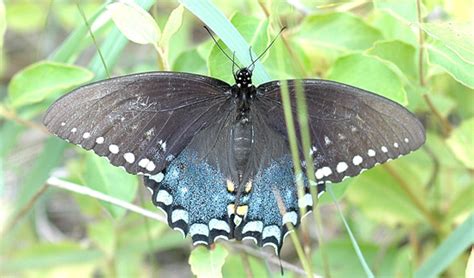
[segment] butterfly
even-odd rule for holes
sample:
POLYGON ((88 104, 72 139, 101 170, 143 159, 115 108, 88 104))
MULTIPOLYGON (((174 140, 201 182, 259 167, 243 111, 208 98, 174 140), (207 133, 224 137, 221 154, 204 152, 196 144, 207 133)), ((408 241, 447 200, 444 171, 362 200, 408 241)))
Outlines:
MULTIPOLYGON (((254 60, 250 66, 233 71, 235 82, 234 86, 211 77, 181 72, 150 72, 116 77, 80 87, 58 99, 45 114, 43 124, 55 135, 109 160, 111 164, 123 168, 129 173, 144 176, 145 185, 151 191, 153 203, 166 213, 169 226, 191 237, 194 244, 210 245, 219 239, 253 240, 258 246, 271 245, 279 254, 288 231, 286 223, 298 226, 301 220, 300 207, 310 211, 313 205, 307 177, 304 182, 305 196, 298 198, 282 103, 282 81, 272 81, 256 86, 252 82, 254 60)), ((318 196, 324 192, 326 183, 338 183, 346 178, 355 176, 368 169, 418 149, 425 141, 424 128, 414 115, 402 106, 386 98, 359 88, 327 80, 303 79, 287 80, 286 84, 292 105, 292 112, 296 118, 295 95, 299 83, 302 88, 307 102, 311 149, 305 149, 299 144, 300 158, 306 151, 313 158, 318 196)))

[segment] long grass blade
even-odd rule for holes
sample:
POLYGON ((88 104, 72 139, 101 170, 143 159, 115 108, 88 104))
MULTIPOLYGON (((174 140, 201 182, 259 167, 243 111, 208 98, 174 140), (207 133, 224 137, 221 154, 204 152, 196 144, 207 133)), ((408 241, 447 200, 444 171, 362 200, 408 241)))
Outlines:
POLYGON ((474 244, 474 212, 464 221, 464 223, 457 227, 455 231, 451 233, 448 237, 422 265, 415 273, 415 278, 427 277, 436 277, 450 265, 458 256, 472 245, 474 244))
POLYGON ((330 195, 333 200, 339 214, 347 231, 355 251, 362 266, 368 278, 373 278, 375 277, 369 267, 355 238, 344 216, 336 198, 332 190, 332 186, 327 186, 327 188, 326 188, 330 195))
MULTIPOLYGON (((202 0, 198 1, 192 0, 179 0, 182 4, 205 24, 216 33, 221 40, 225 43, 232 52, 234 52, 239 61, 245 66, 251 64, 251 61, 249 53, 249 45, 238 31, 214 4, 208 0, 202 0)), ((255 69, 253 73, 253 81, 258 84, 270 81, 270 78, 264 69, 260 62, 255 62, 255 69)), ((257 57, 258 55, 252 52, 252 56, 257 57)))

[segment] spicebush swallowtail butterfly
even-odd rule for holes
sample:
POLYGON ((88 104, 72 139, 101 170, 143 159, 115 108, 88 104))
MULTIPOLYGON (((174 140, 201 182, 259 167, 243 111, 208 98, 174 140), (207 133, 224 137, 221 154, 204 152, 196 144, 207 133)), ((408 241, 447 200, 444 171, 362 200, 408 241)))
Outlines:
MULTIPOLYGON (((144 175, 145 185, 151 190, 153 203, 166 213, 169 226, 191 237, 194 244, 211 244, 218 239, 252 239, 260 246, 271 245, 279 252, 288 231, 285 224, 289 222, 296 227, 300 222, 299 208, 312 209, 312 200, 306 181, 304 198, 298 199, 280 92, 280 81, 273 81, 256 86, 252 84, 252 67, 244 67, 234 72, 235 86, 210 77, 180 72, 150 72, 117 77, 83 86, 63 96, 50 107, 44 118, 44 124, 54 134, 108 159, 112 165, 123 167, 130 174, 144 175), (279 208, 282 202, 285 208, 283 216, 279 208)), ((415 150, 425 142, 424 128, 412 113, 397 103, 367 91, 347 85, 327 80, 304 79, 286 81, 291 101, 295 105, 296 82, 301 82, 307 103, 309 128, 312 141, 312 149, 304 150, 299 145, 299 153, 308 152, 313 156, 318 193, 323 193, 327 182, 337 183, 348 177, 353 177, 365 170, 415 150)), ((296 116, 296 106, 292 110, 296 116)))

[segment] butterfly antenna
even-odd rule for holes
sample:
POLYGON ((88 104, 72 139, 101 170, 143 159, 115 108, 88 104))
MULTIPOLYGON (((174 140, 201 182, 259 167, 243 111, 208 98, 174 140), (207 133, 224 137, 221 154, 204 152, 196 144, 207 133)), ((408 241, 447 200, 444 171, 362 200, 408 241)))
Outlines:
POLYGON ((221 51, 233 64, 233 66, 235 66, 240 67, 235 63, 234 59, 229 56, 218 43, 217 41, 210 30, 207 26, 203 26, 209 34, 215 43, 221 51))
POLYGON ((232 65, 232 71, 234 78, 238 77, 236 76, 236 72, 234 66, 236 63, 234 62, 235 56, 235 50, 233 53, 232 60, 233 64, 232 65))
POLYGON ((276 40, 286 28, 286 26, 284 26, 275 37, 262 53, 254 60, 252 62, 248 67, 249 68, 253 67, 255 63, 256 62, 267 52, 274 43, 276 40))

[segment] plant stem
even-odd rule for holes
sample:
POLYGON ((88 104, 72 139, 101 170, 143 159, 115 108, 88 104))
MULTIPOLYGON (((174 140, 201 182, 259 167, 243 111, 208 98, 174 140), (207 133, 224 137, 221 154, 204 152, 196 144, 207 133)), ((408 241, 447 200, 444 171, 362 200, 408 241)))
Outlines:
MULTIPOLYGON (((422 27, 423 22, 421 15, 421 0, 416 0, 417 9, 418 29, 418 41, 419 45, 418 50, 418 65, 419 85, 422 87, 426 87, 426 83, 424 75, 424 35, 422 27)), ((453 129, 451 125, 441 114, 436 108, 427 94, 423 92, 423 98, 434 115, 439 121, 443 130, 443 134, 446 138, 450 134, 453 129)))
POLYGON ((38 192, 36 192, 26 205, 23 206, 15 215, 11 217, 11 222, 10 222, 6 225, 0 229, 0 235, 2 235, 12 230, 17 224, 27 213, 33 206, 40 196, 42 196, 48 187, 47 185, 43 185, 38 192))
POLYGON ((49 132, 44 126, 40 125, 28 120, 25 120, 19 117, 18 116, 14 111, 9 109, 4 106, 0 105, 0 116, 2 116, 7 119, 11 120, 17 123, 26 127, 38 130, 44 133, 49 134, 49 132))
POLYGON ((84 186, 79 185, 59 179, 55 177, 51 177, 46 181, 49 185, 84 195, 92 197, 96 199, 101 200, 134 212, 155 220, 165 223, 167 223, 167 219, 163 216, 147 210, 135 205, 121 200, 84 186))

